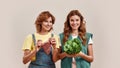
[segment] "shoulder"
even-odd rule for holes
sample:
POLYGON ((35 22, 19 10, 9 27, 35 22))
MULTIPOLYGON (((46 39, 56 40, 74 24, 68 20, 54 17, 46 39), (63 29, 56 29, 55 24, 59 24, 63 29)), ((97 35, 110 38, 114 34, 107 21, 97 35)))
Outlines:
POLYGON ((37 37, 36 33, 30 33, 32 34, 28 34, 25 38, 27 40, 32 40, 34 34, 35 37, 37 37))
POLYGON ((86 36, 89 37, 91 37, 92 39, 93 35, 93 34, 89 32, 86 32, 86 36))
POLYGON ((86 32, 86 34, 93 34, 90 32, 86 32))
POLYGON ((31 39, 32 38, 32 34, 28 34, 26 37, 26 39, 31 39))
POLYGON ((59 33, 60 38, 61 37, 65 36, 64 35, 63 31, 62 33, 59 33))
POLYGON ((58 38, 59 38, 59 35, 55 34, 53 34, 53 37, 58 38))

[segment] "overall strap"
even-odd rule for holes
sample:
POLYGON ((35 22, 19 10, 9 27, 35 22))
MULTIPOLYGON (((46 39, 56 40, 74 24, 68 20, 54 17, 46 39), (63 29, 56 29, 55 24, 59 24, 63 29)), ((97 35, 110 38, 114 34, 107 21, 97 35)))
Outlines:
POLYGON ((54 35, 55 34, 51 33, 51 37, 54 37, 54 35))
POLYGON ((34 43, 34 45, 36 45, 36 41, 35 36, 36 35, 32 34, 32 38, 34 43))

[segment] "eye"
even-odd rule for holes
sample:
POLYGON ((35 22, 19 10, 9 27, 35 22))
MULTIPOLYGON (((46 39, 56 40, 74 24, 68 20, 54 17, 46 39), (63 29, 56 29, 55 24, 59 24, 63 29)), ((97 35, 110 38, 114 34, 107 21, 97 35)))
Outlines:
POLYGON ((49 22, 52 23, 52 21, 49 22))
POLYGON ((70 21, 73 22, 75 20, 71 19, 70 21))
POLYGON ((79 21, 79 19, 76 19, 76 21, 79 21))

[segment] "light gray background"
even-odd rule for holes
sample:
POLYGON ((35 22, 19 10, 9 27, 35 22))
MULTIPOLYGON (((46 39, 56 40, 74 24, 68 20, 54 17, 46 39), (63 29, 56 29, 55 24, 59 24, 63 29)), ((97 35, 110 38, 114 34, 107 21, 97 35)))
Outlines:
MULTIPOLYGON (((54 33, 58 34, 63 31, 63 24, 67 15, 69 11, 73 9, 77 9, 81 11, 87 22, 87 30, 88 32, 92 32, 94 35, 94 39, 93 37, 94 43, 93 47, 94 51, 94 61, 92 64, 91 68, 119 68, 120 66, 120 42, 120 10, 119 6, 120 1, 118 0, 0 0, 0 32, 1 30, 0 37, 0 68, 27 68, 27 65, 25 65, 22 63, 22 59, 23 53, 21 49, 24 40, 27 35, 34 32, 35 30, 34 22, 39 13, 45 10, 47 10, 51 12, 56 18, 56 21, 54 27, 54 33)), ((57 68, 60 68, 60 61, 56 62, 57 68)))

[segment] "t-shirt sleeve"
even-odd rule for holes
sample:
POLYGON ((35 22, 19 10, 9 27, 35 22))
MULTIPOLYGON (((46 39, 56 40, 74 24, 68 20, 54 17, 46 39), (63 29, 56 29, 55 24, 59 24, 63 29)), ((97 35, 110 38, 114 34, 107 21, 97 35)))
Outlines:
POLYGON ((93 44, 93 41, 91 37, 90 36, 88 43, 89 44, 93 44))
POLYGON ((32 42, 32 35, 28 35, 25 39, 23 43, 22 51, 23 50, 27 49, 31 50, 32 42))

